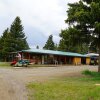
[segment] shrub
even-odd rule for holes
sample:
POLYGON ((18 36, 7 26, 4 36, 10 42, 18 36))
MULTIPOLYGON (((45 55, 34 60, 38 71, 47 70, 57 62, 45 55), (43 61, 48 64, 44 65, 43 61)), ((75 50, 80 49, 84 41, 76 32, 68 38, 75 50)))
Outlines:
POLYGON ((82 74, 87 75, 92 75, 92 72, 88 70, 84 70, 82 73, 82 74))

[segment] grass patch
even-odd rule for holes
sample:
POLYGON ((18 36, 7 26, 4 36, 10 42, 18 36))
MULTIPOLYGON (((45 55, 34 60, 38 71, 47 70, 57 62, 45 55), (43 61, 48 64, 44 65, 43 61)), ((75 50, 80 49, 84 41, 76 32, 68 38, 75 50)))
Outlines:
POLYGON ((54 80, 50 80, 45 82, 41 82, 29 83, 27 86, 27 87, 29 91, 29 100, 34 100, 32 99, 37 100, 100 100, 100 86, 96 86, 95 84, 100 83, 100 80, 95 80, 95 81, 93 80, 89 77, 69 77, 65 78, 61 79, 61 78, 54 80))
POLYGON ((98 72, 86 70, 81 73, 88 76, 91 76, 89 77, 93 80, 100 80, 100 73, 98 72))
POLYGON ((87 75, 91 75, 92 73, 92 72, 88 70, 84 70, 82 73, 82 74, 87 75))
POLYGON ((10 63, 8 62, 0 62, 0 67, 10 67, 10 63))

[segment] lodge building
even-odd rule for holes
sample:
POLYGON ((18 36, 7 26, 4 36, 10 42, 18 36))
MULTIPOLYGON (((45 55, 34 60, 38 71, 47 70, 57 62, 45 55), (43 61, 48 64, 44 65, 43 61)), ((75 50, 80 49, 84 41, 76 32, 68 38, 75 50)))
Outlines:
POLYGON ((21 54, 22 58, 22 59, 26 59, 30 61, 34 64, 72 64, 76 65, 83 64, 88 64, 86 65, 90 64, 90 57, 88 57, 88 56, 77 53, 68 52, 56 51, 50 50, 36 49, 30 49, 28 50, 23 50, 19 52, 21 54))

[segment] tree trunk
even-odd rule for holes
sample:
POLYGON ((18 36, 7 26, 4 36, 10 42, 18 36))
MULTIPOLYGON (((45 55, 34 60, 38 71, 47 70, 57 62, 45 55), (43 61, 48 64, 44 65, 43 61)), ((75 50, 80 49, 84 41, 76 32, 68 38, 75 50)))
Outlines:
POLYGON ((99 50, 99 60, 98 58, 99 62, 98 67, 98 72, 100 72, 100 48, 99 50))
POLYGON ((98 65, 98 72, 100 72, 100 37, 99 39, 99 55, 98 62, 99 60, 98 65))
POLYGON ((6 62, 7 61, 6 56, 4 61, 6 62))

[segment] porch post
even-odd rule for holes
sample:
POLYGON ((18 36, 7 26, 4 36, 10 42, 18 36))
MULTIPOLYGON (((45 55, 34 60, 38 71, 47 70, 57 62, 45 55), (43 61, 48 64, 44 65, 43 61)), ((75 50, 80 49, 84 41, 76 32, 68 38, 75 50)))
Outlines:
POLYGON ((30 59, 30 53, 28 53, 29 61, 30 59))
POLYGON ((42 55, 42 64, 44 64, 44 55, 42 55))
POLYGON ((66 63, 66 55, 65 57, 65 65, 66 63))

